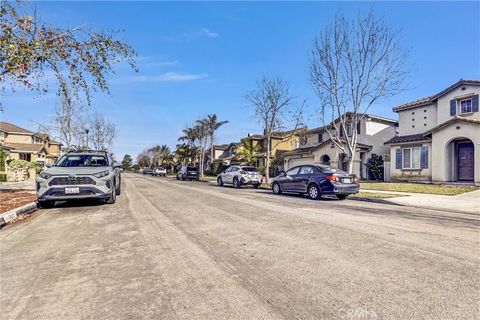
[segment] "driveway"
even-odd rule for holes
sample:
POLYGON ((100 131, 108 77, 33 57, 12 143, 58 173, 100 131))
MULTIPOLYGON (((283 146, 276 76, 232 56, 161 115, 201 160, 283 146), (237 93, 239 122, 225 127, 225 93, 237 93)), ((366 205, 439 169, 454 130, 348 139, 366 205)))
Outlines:
POLYGON ((476 215, 437 211, 349 200, 329 200, 313 201, 297 196, 275 196, 266 190, 220 188, 207 183, 180 181, 164 178, 125 174, 123 194, 114 205, 64 204, 50 210, 41 210, 29 220, 4 228, 0 233, 0 302, 3 319, 450 319, 478 319, 480 294, 479 235, 480 217, 476 215))

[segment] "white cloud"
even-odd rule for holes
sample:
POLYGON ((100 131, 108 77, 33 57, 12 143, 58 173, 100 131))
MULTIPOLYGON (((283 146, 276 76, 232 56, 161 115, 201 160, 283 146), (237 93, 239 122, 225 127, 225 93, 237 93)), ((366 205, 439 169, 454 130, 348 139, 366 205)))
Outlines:
POLYGON ((210 31, 210 30, 206 28, 202 28, 200 31, 200 35, 201 34, 208 37, 213 38, 218 37, 219 35, 218 33, 210 31))
POLYGON ((176 82, 187 81, 200 80, 208 77, 208 74, 195 74, 183 73, 171 72, 167 72, 158 75, 146 76, 139 76, 131 77, 131 80, 135 81, 144 82, 176 82))
POLYGON ((165 67, 176 66, 180 64, 181 63, 177 60, 173 60, 175 61, 166 61, 152 62, 148 62, 144 64, 145 66, 152 67, 165 67))
POLYGON ((200 30, 193 32, 184 34, 184 38, 192 40, 190 39, 206 38, 204 37, 210 38, 214 38, 219 37, 219 34, 210 30, 206 28, 201 28, 200 30))

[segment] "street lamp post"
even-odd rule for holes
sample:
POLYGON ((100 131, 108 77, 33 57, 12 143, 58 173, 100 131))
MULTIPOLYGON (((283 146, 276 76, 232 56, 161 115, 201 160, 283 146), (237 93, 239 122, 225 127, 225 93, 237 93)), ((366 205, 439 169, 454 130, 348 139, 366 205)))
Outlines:
POLYGON ((86 148, 88 149, 89 148, 88 145, 88 139, 89 129, 85 128, 86 140, 86 148))

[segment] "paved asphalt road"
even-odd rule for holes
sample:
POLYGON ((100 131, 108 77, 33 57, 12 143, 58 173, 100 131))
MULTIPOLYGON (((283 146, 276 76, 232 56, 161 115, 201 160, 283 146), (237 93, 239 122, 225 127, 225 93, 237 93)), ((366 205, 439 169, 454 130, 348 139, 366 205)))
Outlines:
POLYGON ((125 174, 123 194, 114 205, 64 204, 50 210, 41 210, 28 220, 0 230, 1 319, 331 319, 479 319, 480 285, 479 234, 480 216, 424 210, 349 200, 329 200, 313 201, 297 196, 275 196, 265 190, 221 188, 201 182, 183 182, 165 178, 125 174))

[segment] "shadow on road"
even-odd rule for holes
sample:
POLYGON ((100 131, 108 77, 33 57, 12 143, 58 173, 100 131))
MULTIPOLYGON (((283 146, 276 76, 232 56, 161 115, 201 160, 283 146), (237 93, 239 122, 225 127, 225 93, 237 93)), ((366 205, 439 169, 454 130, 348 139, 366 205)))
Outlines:
POLYGON ((84 199, 82 200, 75 200, 56 202, 54 209, 55 208, 63 208, 82 207, 91 207, 104 205, 104 200, 92 199, 84 199))

